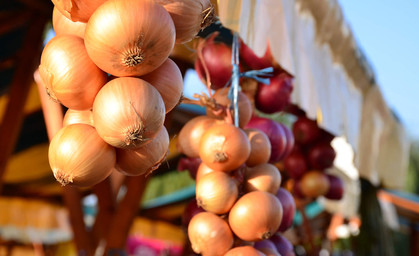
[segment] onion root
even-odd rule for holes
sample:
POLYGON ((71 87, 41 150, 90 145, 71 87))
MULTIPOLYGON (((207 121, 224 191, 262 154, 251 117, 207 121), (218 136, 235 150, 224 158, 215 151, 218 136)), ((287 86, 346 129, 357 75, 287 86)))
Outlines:
POLYGON ((59 183, 63 186, 65 186, 71 183, 73 183, 73 175, 69 174, 58 169, 53 171, 54 176, 59 183))

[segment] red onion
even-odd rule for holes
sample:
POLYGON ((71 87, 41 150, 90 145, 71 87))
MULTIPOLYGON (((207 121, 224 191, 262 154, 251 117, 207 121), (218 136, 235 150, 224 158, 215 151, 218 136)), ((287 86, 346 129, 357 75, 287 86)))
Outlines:
POLYGON ((187 205, 183 213, 182 218, 182 226, 186 228, 187 228, 189 223, 192 218, 192 217, 201 212, 204 212, 205 210, 199 207, 195 198, 193 198, 187 205))
POLYGON ((282 158, 286 158, 293 150, 295 143, 294 136, 290 128, 289 128, 285 125, 281 123, 280 124, 284 131, 286 136, 286 148, 282 157, 282 158))
POLYGON ((303 174, 307 172, 308 168, 307 162, 305 156, 300 151, 294 150, 289 156, 284 159, 284 166, 285 170, 291 178, 295 179, 299 179, 303 174))
POLYGON ((279 253, 275 245, 271 240, 267 239, 268 240, 264 240, 256 242, 255 243, 253 247, 258 250, 264 253, 266 254, 264 255, 274 256, 275 254, 275 256, 279 255, 279 253))
POLYGON ((309 149, 308 154, 308 160, 310 165, 312 169, 323 170, 333 166, 333 163, 336 156, 336 153, 332 146, 328 143, 319 142, 314 145, 309 149))
POLYGON ((306 197, 301 190, 301 184, 300 180, 295 180, 293 185, 292 192, 295 197, 302 199, 306 198, 306 197))
POLYGON ((255 96, 255 105, 257 109, 263 112, 268 113, 273 113, 281 111, 290 103, 290 97, 293 90, 292 78, 285 73, 280 73, 270 79, 270 85, 259 83, 258 85, 258 89, 255 96))
POLYGON ((282 221, 278 230, 278 232, 283 232, 290 228, 292 225, 296 209, 296 205, 293 197, 287 190, 283 188, 279 188, 278 192, 276 194, 277 197, 281 203, 283 208, 283 216, 282 221))
POLYGON ((203 60, 199 58, 199 52, 198 57, 195 63, 195 69, 198 75, 205 85, 206 83, 206 73, 201 61, 205 61, 204 62, 209 73, 212 89, 218 89, 224 87, 231 77, 232 73, 232 62, 231 64, 232 49, 224 43, 219 43, 213 42, 218 33, 214 33, 202 44, 202 48, 199 47, 197 51, 202 50, 202 56, 203 60))
POLYGON ((294 136, 296 142, 302 144, 308 144, 313 142, 319 137, 320 133, 320 129, 317 125, 316 121, 309 119, 306 117, 300 116, 294 124, 292 129, 294 136))
POLYGON ((245 128, 255 128, 260 130, 264 132, 268 137, 271 144, 271 156, 269 160, 270 163, 274 163, 280 161, 283 157, 286 146, 286 136, 284 131, 282 127, 276 122, 270 119, 261 117, 253 116, 245 128))
POLYGON ((281 256, 295 256, 294 249, 292 243, 287 239, 280 234, 278 233, 276 233, 269 239, 273 242, 281 256))
POLYGON ((247 46, 243 41, 241 41, 240 48, 239 52, 240 56, 247 66, 251 69, 257 70, 273 66, 273 58, 271 54, 270 48, 268 43, 268 45, 265 53, 263 57, 259 57, 254 53, 252 49, 247 46))
POLYGON ((192 178, 195 179, 198 168, 202 161, 200 158, 182 157, 178 160, 177 169, 179 171, 183 171, 187 170, 192 178))
POLYGON ((330 186, 329 190, 325 195, 326 198, 333 200, 338 200, 342 199, 344 190, 344 184, 342 180, 338 177, 333 175, 328 174, 326 175, 329 180, 330 186))

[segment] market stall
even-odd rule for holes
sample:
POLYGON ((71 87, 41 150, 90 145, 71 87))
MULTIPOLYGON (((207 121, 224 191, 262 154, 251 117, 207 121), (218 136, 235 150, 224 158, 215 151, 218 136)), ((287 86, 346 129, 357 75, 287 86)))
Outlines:
MULTIPOLYGON (((1 51, 0 146, 0 226, 1 246, 13 256, 13 249, 34 248, 28 255, 115 255, 193 255, 193 251, 211 254, 213 249, 226 248, 220 255, 231 249, 234 236, 234 246, 240 248, 262 239, 284 246, 297 255, 316 255, 322 250, 334 251, 339 238, 358 235, 361 226, 360 206, 365 205, 364 180, 374 189, 382 188, 401 190, 405 185, 409 148, 409 140, 403 126, 388 107, 374 78, 374 71, 358 46, 336 0, 309 1, 291 0, 250 1, 246 0, 212 1, 213 7, 191 5, 189 11, 199 9, 200 25, 210 26, 201 30, 194 27, 192 36, 181 37, 173 10, 163 4, 168 11, 147 1, 131 1, 159 17, 159 22, 152 23, 158 33, 117 22, 107 23, 108 33, 101 33, 105 19, 96 14, 79 43, 78 50, 69 47, 62 51, 72 56, 75 62, 85 52, 92 64, 68 66, 78 72, 69 85, 75 92, 80 86, 76 82, 91 83, 92 91, 69 96, 55 84, 52 77, 61 75, 56 67, 53 48, 73 44, 66 30, 59 31, 59 22, 50 23, 55 5, 54 15, 82 23, 90 19, 80 8, 69 9, 55 1, 16 1, 0 4, 2 12, 0 30, 0 41, 6 51, 1 51), (70 140, 58 143, 54 137, 69 125, 62 121, 68 109, 83 110, 93 108, 95 129, 85 127, 73 132, 73 137, 98 132, 101 139, 79 139, 71 151, 84 151, 77 161, 97 161, 82 167, 71 167, 71 177, 55 166, 60 165, 60 154, 51 161, 51 156, 70 140), (174 86, 169 87, 163 82, 154 89, 144 89, 148 103, 143 105, 135 103, 133 96, 141 92, 116 89, 109 94, 124 93, 121 98, 131 98, 123 114, 117 112, 121 107, 108 96, 99 103, 99 91, 105 83, 118 84, 128 83, 126 76, 141 76, 155 87, 162 75, 149 75, 164 66, 161 71, 174 86), (202 132, 211 129, 206 123, 199 136, 191 137, 192 131, 187 125, 203 117, 223 119, 227 124, 219 125, 219 133, 232 129, 227 138, 233 142, 229 152, 202 152, 194 148, 199 140, 201 148, 212 149, 218 139, 202 132), (121 56, 106 58, 117 52, 106 40, 131 40, 131 32, 135 33, 135 44, 149 47, 154 60, 146 62, 148 71, 132 71, 147 56, 141 51, 128 51, 123 57, 126 70, 112 63, 121 56), (248 128, 258 128, 268 140, 261 144, 273 145, 258 163, 249 162, 251 144, 241 144, 239 152, 232 151, 242 142, 241 133, 248 128), (247 207, 266 207, 255 219, 268 219, 263 228, 267 229, 259 237, 242 228, 250 219, 230 216, 230 226, 218 223, 225 215, 239 216, 239 202, 247 207), (231 53, 226 60, 215 65, 228 65, 231 70, 219 86, 208 71, 211 64, 205 58, 205 47, 214 47, 213 59, 222 58, 219 51, 231 53), (277 109, 271 111, 257 98, 258 90, 271 78, 271 87, 286 88, 277 109), (118 141, 107 124, 119 125, 115 120, 133 110, 135 114, 129 121, 141 119, 139 126, 126 137, 118 141), (231 230, 230 235, 203 242, 199 240, 203 228, 192 228, 200 224, 231 230), (260 188, 258 178, 263 174, 246 174, 258 164, 266 164, 259 172, 271 177, 269 188, 260 188), (202 161, 220 177, 198 181, 198 166, 202 161), (269 60, 268 65, 254 66, 242 58, 243 48, 255 53, 254 60, 269 60), (290 158, 295 159, 296 151, 310 164, 304 169, 291 169, 290 158), (133 165, 135 156, 123 153, 145 147, 156 154, 143 156, 133 165), (308 124, 318 132, 305 140, 298 136, 298 129, 308 124), (317 160, 314 151, 318 143, 329 153, 327 163, 317 160), (262 121, 282 131, 280 139, 274 142, 262 121), (228 206, 215 204, 208 189, 215 190, 228 206), (200 219, 213 219, 210 225, 192 216, 205 210, 200 219), (191 215, 185 218, 185 210, 197 206, 201 207, 191 215), (106 147, 106 153, 95 150, 97 140, 106 147), (223 157, 231 153, 238 163, 231 163, 223 157), (93 101, 106 111, 94 111, 93 101), (45 39, 57 35, 47 47, 45 39), (248 119, 240 112, 248 107, 248 119), (214 165, 208 160, 215 153, 214 165), (227 82, 231 89, 222 91, 227 82), (125 32, 124 27, 135 28, 125 32), (191 40, 199 32, 198 38, 191 40)), ((398 221, 395 209, 406 213, 415 224, 415 199, 409 198, 407 203, 398 204, 392 191, 379 191, 380 202, 387 202, 387 210, 382 211, 387 223, 398 221)), ((105 13, 123 9, 123 20, 130 16, 130 8, 121 3, 98 9, 105 13)), ((140 26, 151 26, 145 20, 140 26)), ((157 20, 144 14, 144 19, 157 20)))

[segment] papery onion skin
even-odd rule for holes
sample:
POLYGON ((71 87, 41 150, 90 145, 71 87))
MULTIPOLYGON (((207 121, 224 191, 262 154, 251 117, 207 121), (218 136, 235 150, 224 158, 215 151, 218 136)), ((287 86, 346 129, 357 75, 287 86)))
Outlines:
POLYGON ((102 4, 108 0, 52 0, 56 8, 66 17, 71 20, 77 22, 75 21, 87 22, 95 10, 102 4))
POLYGON ((68 184, 83 187, 92 186, 102 181, 111 174, 116 160, 116 156, 114 148, 109 145, 102 140, 97 133, 94 127, 86 124, 73 124, 63 128, 55 135, 50 144, 48 156, 50 165, 55 177, 63 186, 68 184))
POLYGON ((269 44, 268 43, 266 51, 264 55, 265 56, 260 57, 255 54, 251 48, 246 45, 242 40, 239 48, 240 52, 240 56, 246 64, 248 66, 252 69, 255 70, 263 69, 264 68, 271 67, 274 65, 274 61, 271 53, 269 44))
POLYGON ((94 126, 92 110, 84 110, 80 111, 78 110, 68 109, 65 114, 63 120, 63 126, 67 126, 71 124, 75 124, 80 123, 87 124, 93 126, 94 126))
POLYGON ((252 167, 261 164, 266 163, 269 161, 271 152, 271 144, 266 134, 261 131, 257 129, 254 129, 250 128, 248 129, 244 129, 245 132, 249 140, 251 147, 251 151, 249 156, 246 162, 246 165, 252 167))
POLYGON ((200 142, 199 155, 204 163, 211 168, 217 171, 231 171, 241 166, 247 159, 250 153, 250 144, 245 133, 239 128, 227 123, 222 123, 220 124, 216 124, 210 127, 203 135, 200 142))
POLYGON ((83 22, 74 22, 66 17, 55 7, 54 6, 53 13, 53 17, 52 21, 54 32, 55 30, 56 35, 69 34, 78 36, 82 38, 84 38, 84 34, 86 27, 87 24, 83 22))
POLYGON ((241 247, 236 247, 232 249, 231 249, 223 256, 264 256, 266 255, 262 252, 250 246, 239 246, 241 247))
POLYGON ((91 109, 96 95, 98 92, 107 81, 107 75, 102 71, 92 62, 87 54, 82 38, 72 35, 61 35, 55 37, 48 42, 43 51, 39 68, 39 72, 44 83, 48 94, 51 98, 59 102, 70 109, 81 110, 91 109))
POLYGON ((203 135, 210 127, 218 122, 216 119, 205 116, 197 116, 188 121, 182 128, 179 133, 177 146, 177 150, 182 153, 190 157, 199 157, 199 149, 200 141, 203 135))
POLYGON ((142 79, 131 77, 124 77, 114 79, 107 83, 100 91, 97 95, 93 107, 93 117, 96 129, 101 137, 108 143, 117 148, 130 149, 135 149, 151 141, 157 134, 163 126, 165 115, 165 110, 164 103, 158 91, 151 85, 142 79))
MULTIPOLYGON (((251 103, 248 97, 242 92, 238 92, 239 127, 244 127, 248 123, 252 116, 253 111, 251 103)), ((232 105, 231 101, 228 97, 229 88, 223 88, 216 90, 212 97, 216 102, 216 103, 221 105, 229 109, 232 105)), ((206 112, 207 116, 212 117, 223 120, 224 116, 217 116, 211 108, 207 107, 206 112)), ((234 110, 231 114, 234 116, 234 110)))
POLYGON ((164 7, 168 11, 172 18, 176 29, 176 44, 181 44, 186 43, 192 40, 197 35, 199 31, 206 28, 210 24, 211 24, 214 18, 214 8, 209 0, 154 0, 158 3, 164 7))
POLYGON ((91 17, 86 28, 85 37, 85 42, 87 51, 91 59, 103 70, 110 74, 117 76, 139 76, 144 75, 154 70, 162 64, 168 57, 174 47, 175 39, 175 30, 173 22, 169 14, 163 7, 151 0, 127 0, 123 1, 109 1, 100 6, 91 17))
POLYGON ((234 204, 238 197, 238 188, 234 180, 227 174, 223 172, 212 172, 200 178, 196 185, 196 197, 198 205, 207 211, 217 214, 224 214, 228 212, 234 204))
POLYGON ((204 256, 213 256, 224 255, 233 245, 233 235, 226 221, 220 217, 212 213, 207 212, 203 212, 195 215, 191 220, 188 227, 188 236, 190 240, 192 248, 194 252, 202 254, 204 256))
POLYGON ((182 95, 183 87, 183 78, 181 73, 178 67, 175 62, 168 58, 164 63, 155 70, 148 74, 140 78, 148 82, 156 88, 159 92, 165 104, 166 113, 170 112, 173 108, 179 104, 182 95))
POLYGON ((245 188, 247 192, 256 191, 263 191, 271 193, 276 194, 280 186, 281 182, 281 175, 279 171, 275 166, 271 164, 265 163, 266 164, 261 164, 251 168, 247 168, 245 174, 245 188))
POLYGON ((151 140, 152 141, 143 146, 136 149, 116 149, 117 156, 117 160, 115 168, 120 172, 128 176, 136 176, 145 174, 149 174, 153 171, 157 169, 165 159, 168 151, 169 143, 169 136, 166 128, 164 126, 158 133, 156 137, 151 140))
POLYGON ((271 193, 259 191, 253 191, 242 196, 235 204, 230 211, 229 216, 229 223, 232 230, 240 239, 247 241, 258 241, 267 239, 274 234, 280 225, 282 218, 282 207, 278 199, 273 195, 271 193))

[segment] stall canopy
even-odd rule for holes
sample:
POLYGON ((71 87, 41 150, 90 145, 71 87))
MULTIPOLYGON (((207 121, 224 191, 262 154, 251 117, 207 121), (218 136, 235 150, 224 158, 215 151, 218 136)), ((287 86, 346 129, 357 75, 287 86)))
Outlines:
POLYGON ((293 98, 293 102, 300 106, 310 118, 316 119, 320 126, 345 139, 353 148, 355 157, 354 162, 360 176, 369 180, 376 185, 380 184, 392 188, 404 188, 409 153, 409 141, 405 129, 386 104, 374 77, 374 71, 354 38, 351 28, 347 23, 337 0, 218 0, 218 11, 222 24, 232 30, 238 32, 243 41, 251 47, 259 57, 265 53, 268 41, 274 58, 282 67, 295 76, 293 98))

